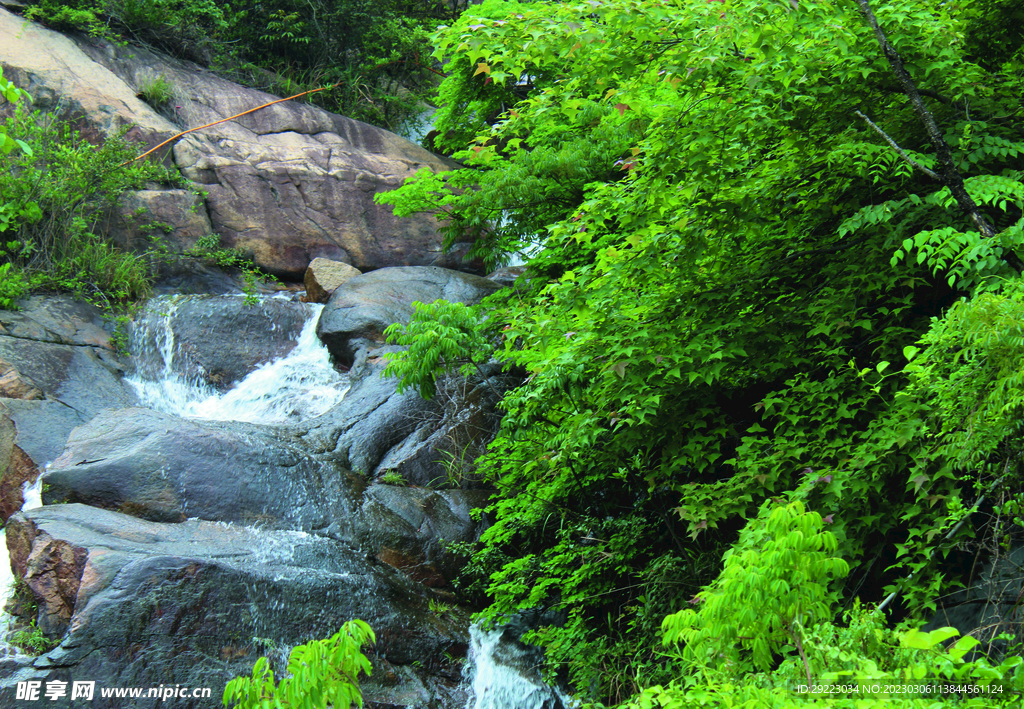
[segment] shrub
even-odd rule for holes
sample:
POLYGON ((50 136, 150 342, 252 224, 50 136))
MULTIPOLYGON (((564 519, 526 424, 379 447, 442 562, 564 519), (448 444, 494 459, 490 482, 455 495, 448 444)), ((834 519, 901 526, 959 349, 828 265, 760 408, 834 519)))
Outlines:
POLYGON ((31 149, 13 150, 0 156, 0 228, 0 265, 4 270, 4 285, 0 291, 0 305, 7 307, 30 290, 67 291, 108 304, 125 302, 145 296, 150 291, 151 261, 156 255, 156 249, 140 254, 124 252, 106 241, 99 233, 100 221, 126 191, 141 188, 151 181, 180 183, 180 178, 163 167, 147 162, 129 162, 136 150, 119 135, 110 136, 102 145, 94 146, 83 139, 71 126, 49 115, 29 112, 20 106, 4 123, 3 134, 22 136, 31 149))
POLYGON ((292 650, 287 667, 288 676, 276 684, 266 658, 261 658, 256 662, 251 676, 238 678, 229 682, 225 688, 223 699, 224 706, 240 709, 252 709, 256 707, 309 708, 323 709, 329 704, 335 707, 363 706, 363 702, 358 683, 360 672, 371 675, 371 664, 361 650, 363 645, 375 642, 375 635, 368 624, 360 620, 352 620, 345 623, 337 633, 328 639, 311 641, 292 650))

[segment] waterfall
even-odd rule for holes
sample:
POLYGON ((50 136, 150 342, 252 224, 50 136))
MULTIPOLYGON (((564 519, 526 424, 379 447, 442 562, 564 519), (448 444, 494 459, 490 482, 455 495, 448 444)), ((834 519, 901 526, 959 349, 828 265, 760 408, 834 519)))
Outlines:
MULTIPOLYGON (((342 400, 349 387, 348 378, 336 370, 326 349, 315 335, 316 324, 323 306, 314 304, 296 305, 307 310, 306 320, 294 348, 286 355, 261 365, 226 391, 219 392, 195 375, 187 376, 176 372, 175 363, 180 354, 173 325, 180 299, 172 298, 152 300, 148 313, 132 343, 135 359, 148 363, 126 379, 135 391, 142 405, 148 408, 185 417, 270 424, 293 423, 322 415, 342 400)), ((267 328, 276 329, 277 325, 271 321, 267 328)))
MULTIPOLYGON (((0 562, 0 651, 5 650, 16 653, 18 649, 12 645, 8 645, 4 640, 11 631, 14 619, 6 610, 6 606, 14 594, 15 578, 12 571, 6 541, 6 527, 0 530, 0 543, 3 547, 2 558, 0 562)), ((23 486, 23 500, 22 511, 38 508, 42 506, 41 499, 43 474, 38 474, 34 482, 25 482, 23 486)))
POLYGON ((541 656, 539 649, 506 638, 506 629, 502 627, 485 630, 477 623, 470 628, 471 643, 464 681, 467 685, 468 700, 465 709, 562 709, 573 706, 572 700, 542 681, 538 666, 541 656))

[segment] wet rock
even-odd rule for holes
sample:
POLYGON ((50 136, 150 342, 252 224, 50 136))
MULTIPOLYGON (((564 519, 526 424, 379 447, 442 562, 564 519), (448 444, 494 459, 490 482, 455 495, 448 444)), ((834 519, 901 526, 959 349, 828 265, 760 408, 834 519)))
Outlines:
POLYGON ((48 397, 88 417, 105 408, 131 406, 137 402, 135 395, 122 381, 123 365, 111 351, 97 346, 53 344, 48 341, 0 335, 0 359, 29 380, 48 397))
POLYGON ((493 362, 481 366, 485 379, 479 376, 465 377, 455 374, 444 375, 437 378, 435 396, 419 416, 418 425, 400 444, 393 447, 379 460, 373 472, 377 477, 387 472, 395 472, 411 484, 434 487, 478 487, 481 482, 475 475, 474 461, 485 452, 486 446, 493 438, 500 423, 497 405, 505 391, 522 381, 518 376, 502 373, 499 366, 493 362))
POLYGON ((396 381, 381 379, 380 374, 383 370, 382 358, 371 351, 365 367, 358 371, 359 376, 353 376, 352 385, 342 401, 321 417, 295 427, 296 432, 312 450, 332 454, 339 464, 366 477, 373 477, 379 463, 393 447, 399 446, 429 418, 434 405, 420 398, 417 392, 408 390, 398 395, 396 381))
POLYGON ((362 348, 358 364, 350 372, 352 386, 342 401, 324 415, 294 429, 313 450, 332 453, 341 465, 376 480, 388 472, 395 472, 411 485, 438 487, 476 487, 480 482, 474 477, 472 462, 492 438, 501 420, 496 408, 500 394, 520 381, 518 377, 502 373, 496 364, 483 366, 486 381, 478 377, 467 380, 457 375, 443 378, 439 383, 437 396, 427 402, 414 389, 398 394, 396 379, 382 379, 385 354, 398 348, 362 348))
POLYGON ((244 298, 236 296, 183 296, 175 299, 153 301, 132 326, 131 347, 138 373, 149 379, 157 379, 168 370, 183 377, 196 377, 217 390, 224 391, 262 364, 285 355, 292 350, 309 314, 308 306, 281 299, 264 299, 255 304, 248 304, 244 298))
POLYGON ((490 491, 442 490, 377 484, 367 489, 356 525, 356 536, 361 549, 385 563, 397 568, 414 580, 433 588, 445 587, 458 570, 461 561, 446 550, 445 543, 477 541, 485 525, 471 518, 470 511, 486 506, 490 491))
POLYGON ((14 513, 21 509, 24 502, 23 495, 23 484, 32 481, 39 475, 39 470, 30 457, 16 444, 17 432, 15 424, 8 416, 0 414, 0 523, 4 523, 14 513))
POLYGON ((27 400, 35 400, 44 398, 43 392, 34 383, 5 361, 0 360, 0 398, 5 398, 27 400))
POLYGON ((50 637, 59 637, 66 631, 75 607, 87 555, 86 550, 60 539, 54 539, 31 523, 26 524, 16 521, 9 524, 6 537, 12 568, 16 570, 18 578, 28 587, 38 604, 37 627, 50 637))
POLYGON ((58 401, 52 400, 22 400, 0 399, 0 414, 8 416, 16 424, 18 445, 40 469, 60 455, 72 430, 86 421, 88 417, 82 413, 58 401))
POLYGON ((429 267, 382 268, 381 269, 355 277, 336 290, 325 307, 317 326, 317 334, 338 361, 347 367, 354 364, 358 350, 380 345, 384 342, 383 330, 392 323, 407 323, 413 311, 412 302, 431 303, 439 299, 473 305, 499 289, 498 285, 484 278, 446 269, 429 267))
MULTIPOLYGON (((16 572, 26 573, 30 558, 45 556, 45 546, 59 543, 84 560, 80 567, 61 566, 65 591, 78 582, 72 613, 61 646, 38 658, 10 662, 0 686, 7 693, 20 678, 96 681, 98 687, 123 686, 149 687, 166 686, 211 687, 213 701, 141 699, 131 705, 138 709, 218 706, 226 680, 250 671, 257 657, 273 650, 271 638, 284 647, 329 635, 349 618, 360 618, 372 625, 378 638, 373 653, 405 676, 418 658, 439 658, 466 645, 463 616, 431 614, 426 591, 386 567, 374 565, 336 541, 295 532, 263 530, 192 520, 179 524, 159 524, 79 505, 60 505, 15 515, 9 524, 15 541, 16 572)), ((368 686, 367 699, 388 701, 368 686)), ((66 698, 50 705, 68 707, 73 704, 66 698)), ((113 707, 121 704, 102 704, 97 690, 96 707, 113 707)), ((405 681, 406 691, 415 691, 415 682, 405 681)), ((421 678, 429 675, 429 668, 414 673, 421 678)))
POLYGON ((316 258, 310 264, 305 273, 304 280, 306 291, 306 302, 319 303, 326 303, 337 288, 352 278, 362 274, 359 270, 347 264, 323 258, 316 258))
POLYGON ((360 487, 347 471, 327 460, 313 456, 282 432, 251 424, 181 419, 175 416, 138 408, 106 411, 72 432, 65 450, 45 474, 44 503, 73 502, 124 512, 150 521, 175 522, 195 518, 318 532, 340 538, 351 538, 352 514, 360 487))
MULTIPOLYGON (((397 380, 381 378, 387 355, 400 348, 384 345, 383 329, 396 322, 408 322, 415 301, 430 303, 439 299, 473 304, 499 288, 491 281, 464 273, 437 268, 408 267, 383 269, 357 276, 338 288, 321 313, 316 332, 339 364, 350 367, 352 385, 343 402, 299 433, 316 450, 333 452, 342 465, 372 477, 391 469, 400 472, 410 484, 424 485, 446 480, 443 446, 461 437, 452 431, 461 424, 451 419, 445 424, 445 407, 461 408, 461 399, 425 401, 413 390, 397 393, 397 380)), ((493 401, 477 403, 493 414, 493 401)), ((493 382, 479 382, 500 392, 493 382)), ((480 439, 493 433, 489 427, 480 439)))

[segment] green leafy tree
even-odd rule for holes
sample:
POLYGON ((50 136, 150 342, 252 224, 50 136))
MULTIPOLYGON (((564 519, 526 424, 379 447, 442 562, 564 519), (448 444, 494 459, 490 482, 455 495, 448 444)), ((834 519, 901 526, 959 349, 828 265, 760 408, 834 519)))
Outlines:
MULTIPOLYGON (((549 669, 587 696, 613 701, 679 672, 656 651, 661 621, 718 576, 725 553, 769 498, 798 502, 826 522, 850 574, 821 582, 839 599, 861 594, 868 602, 900 589, 900 613, 924 613, 953 579, 941 571, 942 560, 968 537, 986 534, 980 523, 957 526, 984 491, 1020 478, 1016 373, 1000 369, 1016 338, 1012 327, 989 339, 999 358, 979 348, 983 324, 1012 311, 1022 245, 1022 66, 1015 38, 999 49, 1000 68, 978 56, 979 21, 1006 10, 996 4, 956 6, 899 0, 872 8, 861 2, 800 2, 613 0, 578 3, 506 3, 489 0, 438 35, 436 56, 448 70, 438 131, 465 168, 441 175, 423 174, 384 198, 400 212, 431 211, 448 221, 450 243, 473 237, 478 253, 496 264, 532 243, 540 246, 513 298, 490 300, 476 330, 494 358, 525 373, 525 383, 505 396, 502 431, 478 465, 499 491, 491 508, 495 517, 460 584, 487 604, 489 618, 539 606, 562 610, 567 622, 531 633, 547 650, 549 669), (971 415, 950 380, 989 404, 971 415), (964 317, 979 320, 962 353, 964 317), (958 442, 969 438, 979 446, 964 457, 958 442)), ((429 343, 430 323, 412 325, 429 343)))

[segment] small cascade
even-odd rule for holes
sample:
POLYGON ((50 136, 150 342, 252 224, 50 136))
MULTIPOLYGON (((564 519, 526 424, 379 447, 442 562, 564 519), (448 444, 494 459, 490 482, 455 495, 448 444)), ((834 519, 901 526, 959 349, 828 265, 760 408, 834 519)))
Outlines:
MULTIPOLYGON (((12 629, 14 618, 6 610, 6 606, 14 594, 15 578, 12 571, 6 543, 6 527, 0 531, 0 542, 3 546, 2 560, 0 560, 0 652, 7 652, 18 653, 17 648, 6 643, 5 639, 12 629)), ((26 482, 23 487, 23 500, 22 511, 38 508, 42 506, 41 498, 43 474, 39 474, 34 482, 26 482)))
MULTIPOLYGON (((349 387, 348 378, 333 367, 328 352, 316 336, 316 324, 323 306, 314 304, 294 304, 306 309, 306 319, 294 348, 286 355, 263 364, 225 391, 217 391, 195 373, 183 375, 177 371, 181 353, 175 338, 174 320, 181 297, 153 300, 132 343, 133 357, 139 364, 136 373, 126 378, 145 407, 185 417, 270 424, 292 423, 320 416, 342 400, 349 387)), ((274 329, 279 327, 271 320, 267 327, 274 329)))
POLYGON ((571 699, 542 681, 538 666, 541 656, 538 649, 506 638, 506 629, 501 627, 485 630, 475 623, 470 629, 471 642, 467 668, 464 679, 468 686, 468 700, 465 709, 564 709, 574 706, 571 699))

